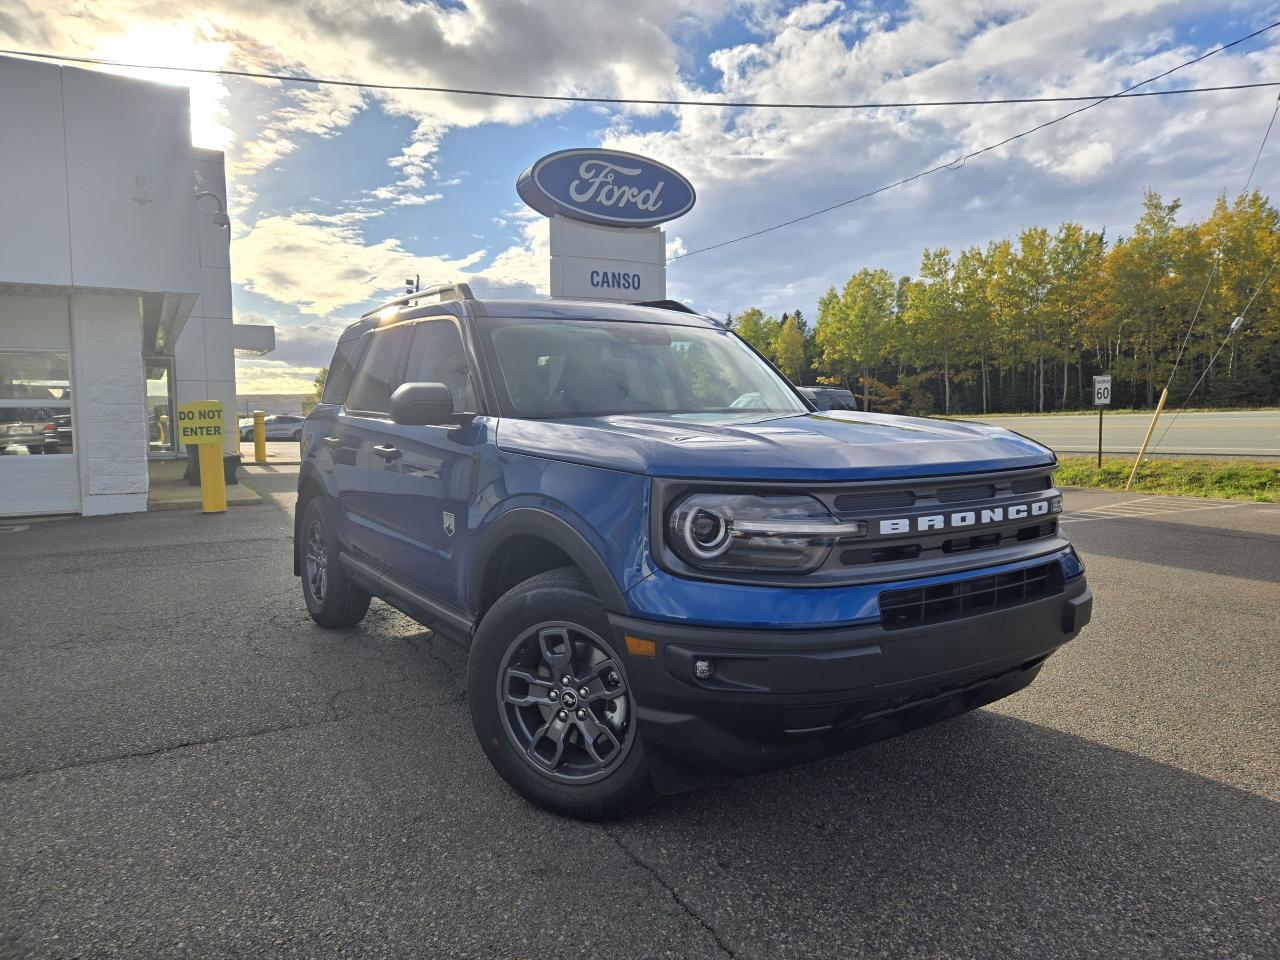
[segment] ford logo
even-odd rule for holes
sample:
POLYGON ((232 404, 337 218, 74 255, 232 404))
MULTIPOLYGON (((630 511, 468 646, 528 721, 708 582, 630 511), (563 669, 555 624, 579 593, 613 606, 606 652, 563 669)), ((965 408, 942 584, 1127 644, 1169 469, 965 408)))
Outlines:
POLYGON ((560 215, 570 219, 601 225, 619 227, 648 227, 679 217, 693 207, 696 197, 694 189, 685 177, 661 163, 629 153, 602 149, 569 149, 544 156, 521 175, 517 182, 517 192, 529 206, 547 216, 560 215))

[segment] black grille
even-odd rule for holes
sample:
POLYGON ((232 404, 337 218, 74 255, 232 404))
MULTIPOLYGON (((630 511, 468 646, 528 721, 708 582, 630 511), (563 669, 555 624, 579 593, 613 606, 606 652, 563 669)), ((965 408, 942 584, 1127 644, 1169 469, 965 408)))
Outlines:
POLYGON ((1051 484, 1051 477, 1047 475, 1040 477, 1036 477, 1025 479, 1017 480, 1012 483, 1011 488, 1013 494, 1022 494, 1034 492, 1049 488, 1051 484))
POLYGON ((880 508, 897 508, 914 506, 915 496, 911 490, 901 490, 838 495, 833 502, 837 512, 843 513, 880 508))
POLYGON ((1062 592, 1063 583, 1060 565, 1055 561, 1005 573, 983 576, 939 585, 882 592, 879 596, 882 626, 888 629, 898 629, 940 622, 1016 606, 1062 592))
POLYGON ((939 489, 936 496, 939 501, 948 503, 952 502, 988 499, 995 497, 995 487, 991 485, 970 485, 966 486, 947 487, 939 489))
POLYGON ((1057 520, 1042 523, 972 535, 956 536, 925 546, 919 543, 888 543, 872 547, 846 548, 838 555, 841 565, 850 566, 915 559, 920 556, 925 549, 938 550, 945 554, 998 547, 1008 542, 1024 542, 1054 536, 1057 531, 1057 520))

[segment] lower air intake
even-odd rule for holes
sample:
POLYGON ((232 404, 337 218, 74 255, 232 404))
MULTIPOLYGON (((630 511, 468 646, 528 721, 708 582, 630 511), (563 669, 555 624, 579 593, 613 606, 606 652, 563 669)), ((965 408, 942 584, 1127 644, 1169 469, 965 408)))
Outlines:
POLYGON ((879 596, 882 626, 887 629, 899 629, 941 622, 1008 608, 1060 593, 1064 587, 1061 566, 1055 560, 1032 567, 931 586, 881 592, 879 596))

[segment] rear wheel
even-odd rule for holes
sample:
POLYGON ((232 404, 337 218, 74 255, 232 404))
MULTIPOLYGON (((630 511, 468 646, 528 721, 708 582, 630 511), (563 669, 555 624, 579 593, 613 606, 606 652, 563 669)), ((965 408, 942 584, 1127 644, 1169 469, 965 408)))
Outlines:
POLYGON ((371 601, 371 596, 352 581, 339 562, 340 547, 323 497, 316 495, 306 502, 300 527, 301 541, 297 548, 301 551, 301 565, 304 597, 310 616, 320 626, 328 628, 345 628, 353 626, 363 620, 371 601))
POLYGON ((637 730, 634 700, 623 660, 613 648, 606 614, 578 569, 566 568, 541 574, 519 584, 497 601, 482 621, 472 644, 468 672, 469 699, 475 730, 490 761, 507 782, 530 801, 559 814, 593 820, 611 819, 632 812, 654 795, 637 730))

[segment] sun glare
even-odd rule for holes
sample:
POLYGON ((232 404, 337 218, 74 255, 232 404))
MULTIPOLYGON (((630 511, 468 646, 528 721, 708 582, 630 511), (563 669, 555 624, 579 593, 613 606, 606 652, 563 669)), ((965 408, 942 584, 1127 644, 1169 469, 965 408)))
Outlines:
MULTIPOLYGON (((230 44, 212 38, 206 27, 198 23, 137 25, 119 36, 104 39, 95 46, 92 56, 132 63, 207 68, 220 68, 225 65, 232 48, 230 44)), ((234 133, 227 125, 229 92, 221 77, 194 74, 172 70, 143 70, 118 67, 104 67, 109 72, 151 81, 186 87, 190 89, 192 141, 195 146, 225 151, 235 139, 234 133)))

